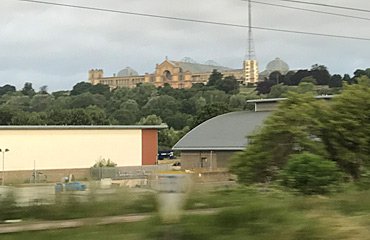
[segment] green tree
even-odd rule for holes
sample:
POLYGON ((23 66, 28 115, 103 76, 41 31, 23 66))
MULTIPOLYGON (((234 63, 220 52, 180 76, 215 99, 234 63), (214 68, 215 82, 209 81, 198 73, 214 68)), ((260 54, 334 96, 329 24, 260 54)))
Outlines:
POLYGON ((120 105, 120 108, 130 112, 135 116, 136 119, 139 116, 140 112, 139 106, 137 102, 134 100, 130 99, 124 102, 120 105))
POLYGON ((227 104, 223 103, 211 103, 213 104, 206 105, 202 108, 200 112, 195 116, 193 125, 191 126, 194 127, 209 119, 222 114, 226 113, 230 111, 227 104))
POLYGON ((99 94, 104 96, 108 98, 110 95, 111 94, 110 89, 108 85, 100 84, 95 84, 97 85, 92 85, 88 90, 90 93, 95 94, 99 94))
POLYGON ((191 115, 179 112, 178 112, 173 115, 166 118, 166 123, 170 126, 175 130, 180 130, 187 126, 191 125, 193 119, 191 115))
POLYGON ((322 65, 314 64, 316 65, 313 65, 310 72, 313 78, 315 78, 318 85, 328 85, 328 84, 330 80, 330 74, 328 71, 326 66, 322 65))
POLYGON ((0 125, 11 125, 12 121, 12 119, 16 114, 16 110, 10 108, 5 106, 0 106, 0 125))
POLYGON ((108 158, 109 159, 101 158, 93 165, 93 168, 104 167, 116 167, 117 165, 117 164, 108 158))
POLYGON ((141 115, 140 111, 139 106, 135 100, 130 99, 122 103, 119 107, 119 108, 114 111, 110 116, 114 118, 120 124, 134 124, 139 120, 141 115))
POLYGON ((91 118, 87 111, 84 109, 70 109, 67 116, 67 125, 91 125, 92 123, 91 118))
POLYGON ((48 94, 48 86, 44 85, 42 87, 41 85, 39 92, 37 93, 42 94, 48 94))
POLYGON ((153 114, 161 117, 165 123, 167 118, 172 116, 178 111, 180 106, 177 100, 174 98, 170 96, 166 95, 161 95, 163 96, 157 96, 153 97, 142 107, 142 111, 144 115, 149 115, 153 114))
POLYGON ((169 128, 163 129, 158 132, 158 136, 159 150, 167 150, 172 148, 175 144, 177 142, 191 129, 188 127, 183 128, 185 129, 179 130, 174 130, 173 128, 169 128))
POLYGON ((11 121, 12 125, 46 125, 47 123, 46 114, 42 112, 43 113, 31 112, 32 113, 24 112, 17 112, 13 117, 11 121))
POLYGON ((289 71, 284 77, 283 84, 284 82, 284 84, 289 86, 294 85, 293 80, 292 82, 292 78, 295 74, 295 72, 293 71, 289 71))
POLYGON ((13 86, 8 84, 6 85, 5 85, 1 87, 0 88, 0 96, 4 95, 10 92, 15 92, 16 90, 17 89, 13 86))
POLYGON ((123 87, 121 88, 114 89, 111 96, 107 102, 106 107, 105 109, 108 115, 112 114, 114 112, 118 109, 120 109, 122 103, 130 99, 134 99, 135 98, 135 94, 128 88, 123 87))
POLYGON ((358 69, 354 71, 354 78, 359 78, 363 76, 366 76, 367 74, 368 73, 364 70, 362 69, 358 69))
POLYGON ((256 88, 256 92, 257 90, 258 95, 265 94, 266 94, 270 93, 272 86, 274 86, 275 83, 267 80, 266 81, 258 82, 256 88))
POLYGON ((239 84, 237 80, 234 76, 228 76, 226 77, 220 81, 218 81, 215 85, 217 89, 223 91, 228 94, 237 94, 239 91, 239 84))
POLYGON ((238 181, 247 183, 258 182, 263 182, 269 179, 274 179, 278 173, 285 165, 290 155, 304 151, 324 156, 326 156, 325 146, 318 139, 321 135, 321 126, 318 119, 326 109, 323 107, 317 107, 317 104, 323 104, 319 101, 314 99, 313 95, 309 94, 301 94, 290 92, 287 100, 281 102, 279 107, 265 122, 264 126, 255 134, 249 137, 249 143, 245 151, 241 152, 233 158, 231 170, 238 175, 238 181))
POLYGON ((149 83, 144 83, 146 84, 141 84, 138 86, 130 90, 130 91, 133 96, 132 98, 130 97, 125 100, 132 99, 136 101, 139 105, 141 107, 145 105, 151 98, 157 95, 157 90, 154 85, 149 83))
POLYGON ((50 125, 68 125, 69 123, 69 119, 70 110, 64 109, 52 109, 46 112, 47 118, 47 124, 50 125))
POLYGON ((11 95, 4 105, 5 106, 16 111, 29 111, 30 109, 31 99, 29 96, 19 95, 11 95))
POLYGON ((73 88, 70 93, 72 96, 81 94, 89 92, 89 91, 92 86, 92 84, 87 82, 81 82, 77 83, 77 84, 73 86, 73 88))
POLYGON ((296 92, 302 94, 309 93, 313 94, 315 91, 315 87, 313 83, 309 82, 301 82, 296 89, 293 90, 296 92))
POLYGON ((195 97, 193 97, 189 99, 182 99, 180 103, 180 111, 187 114, 194 115, 197 113, 197 100, 199 100, 195 97))
POLYGON ((365 69, 366 75, 369 79, 370 77, 370 68, 366 68, 368 69, 365 69))
POLYGON ((42 111, 46 111, 47 109, 48 108, 52 106, 53 104, 54 99, 53 96, 46 94, 37 94, 33 96, 30 103, 30 107, 32 111, 40 112, 42 111))
POLYGON ((70 91, 64 90, 60 90, 62 91, 57 91, 52 93, 52 97, 53 95, 55 99, 59 98, 60 97, 66 97, 70 95, 70 91))
POLYGON ((104 125, 109 124, 109 122, 105 113, 104 110, 96 106, 89 106, 86 110, 87 113, 90 119, 90 124, 93 125, 104 125))
POLYGON ((317 84, 317 80, 313 77, 312 76, 308 76, 303 78, 302 79, 300 83, 300 84, 303 83, 311 83, 315 85, 317 84))
POLYGON ((267 94, 267 98, 279 98, 283 97, 283 95, 287 93, 289 89, 288 87, 282 84, 278 84, 273 86, 272 86, 270 91, 268 95, 267 94))
POLYGON ((325 159, 320 156, 305 152, 299 154, 295 154, 290 156, 286 165, 281 172, 280 175, 282 185, 296 190, 304 194, 326 194, 331 192, 337 188, 341 181, 342 175, 340 171, 335 162, 325 159))
POLYGON ((341 75, 337 74, 334 74, 330 79, 328 86, 331 88, 338 88, 342 87, 342 79, 341 75))
POLYGON ((34 95, 35 93, 35 92, 32 86, 32 83, 28 82, 27 81, 24 85, 23 89, 21 91, 22 94, 27 96, 31 96, 30 97, 34 95))
POLYGON ((160 125, 162 124, 162 120, 159 116, 155 115, 148 115, 148 116, 141 118, 139 122, 137 123, 140 125, 160 125))
POLYGON ((206 85, 209 86, 216 86, 218 82, 222 80, 223 79, 223 75, 215 69, 214 69, 211 74, 206 85))
POLYGON ((197 94, 197 97, 205 99, 207 104, 211 104, 216 103, 214 104, 221 103, 228 103, 229 95, 227 95, 224 91, 216 90, 211 89, 197 94))
POLYGON ((271 72, 268 78, 268 79, 270 82, 274 82, 275 84, 279 84, 283 82, 284 82, 284 76, 278 71, 275 71, 271 72))
POLYGON ((230 97, 229 104, 229 109, 235 111, 241 110, 245 110, 246 108, 246 104, 247 98, 246 96, 241 94, 236 94, 238 95, 233 95, 230 97))
POLYGON ((322 128, 326 133, 322 138, 330 155, 331 159, 335 160, 341 168, 356 179, 360 177, 362 169, 370 167, 370 83, 370 79, 364 76, 359 79, 359 84, 349 85, 345 86, 343 92, 332 100, 331 107, 331 111, 327 111, 327 117, 321 116, 322 121, 324 121, 322 128))
POLYGON ((343 79, 343 81, 347 83, 348 84, 354 84, 355 83, 351 77, 347 74, 344 74, 343 79))
POLYGON ((52 110, 50 109, 56 110, 69 109, 71 108, 71 104, 73 99, 73 97, 67 96, 59 96, 51 102, 51 105, 49 109, 52 110))
POLYGON ((127 110, 123 109, 118 109, 112 113, 111 116, 115 121, 116 119, 117 124, 130 125, 135 124, 137 121, 137 116, 133 113, 127 110))
POLYGON ((97 106, 101 108, 103 108, 107 102, 105 97, 99 94, 92 94, 89 92, 85 93, 84 93, 74 96, 73 95, 71 99, 70 107, 75 108, 85 108, 89 106, 97 106))
POLYGON ((290 84, 288 85, 299 85, 299 84, 304 77, 312 76, 311 71, 310 71, 306 69, 302 70, 299 70, 293 74, 289 77, 289 82, 290 84))

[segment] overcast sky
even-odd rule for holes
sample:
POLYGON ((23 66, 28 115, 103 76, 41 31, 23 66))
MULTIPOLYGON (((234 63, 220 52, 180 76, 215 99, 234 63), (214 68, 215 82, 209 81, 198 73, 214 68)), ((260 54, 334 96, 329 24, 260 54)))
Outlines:
MULTIPOLYGON (((32 82, 35 89, 46 84, 50 91, 67 90, 80 81, 86 81, 88 69, 102 68, 105 76, 111 76, 128 65, 141 74, 154 72, 156 62, 160 63, 167 57, 173 60, 179 60, 187 56, 201 63, 211 59, 226 67, 241 68, 247 47, 247 29, 177 21, 61 7, 24 2, 16 0, 0 0, 0 86, 8 83, 22 89, 24 82, 32 82)), ((265 68, 267 63, 278 56, 288 63, 291 69, 310 68, 314 63, 326 65, 331 73, 352 74, 355 69, 370 68, 370 41, 353 40, 264 31, 257 29, 253 31, 256 55, 262 72, 265 68)), ((47 0, 50 2, 61 3, 187 18, 248 25, 247 2, 239 0, 79 0, 47 0)), ((257 4, 253 4, 253 22, 254 26, 370 38, 370 21, 333 16, 257 4)), ((364 13, 289 3, 276 0, 259 0, 266 2, 339 13, 370 18, 370 13, 364 13)), ((370 9, 370 0, 327 0, 326 4, 339 5, 365 9, 370 9)))

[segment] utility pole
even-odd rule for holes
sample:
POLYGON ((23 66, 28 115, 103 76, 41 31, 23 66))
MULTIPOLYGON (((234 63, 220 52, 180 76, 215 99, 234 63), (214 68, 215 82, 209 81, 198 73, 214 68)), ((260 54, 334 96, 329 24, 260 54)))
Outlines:
POLYGON ((3 156, 2 157, 2 186, 4 186, 5 180, 5 166, 4 168, 5 164, 5 153, 9 151, 9 149, 5 148, 7 149, 0 149, 0 153, 1 151, 3 156))

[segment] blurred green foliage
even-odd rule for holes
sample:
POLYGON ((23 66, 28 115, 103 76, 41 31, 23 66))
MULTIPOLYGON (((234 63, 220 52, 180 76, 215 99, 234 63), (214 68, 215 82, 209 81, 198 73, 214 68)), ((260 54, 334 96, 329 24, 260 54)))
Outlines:
POLYGON ((304 153, 291 155, 286 165, 282 170, 279 177, 282 181, 281 180, 282 185, 290 188, 295 189, 300 192, 306 194, 326 194, 336 190, 336 189, 341 182, 342 178, 339 168, 336 166, 335 162, 324 159, 320 156, 312 154, 306 152, 302 152, 304 153))
MULTIPOLYGON (((190 215, 185 214, 179 222, 171 224, 163 223, 158 215, 154 214, 152 218, 143 222, 114 224, 102 226, 88 226, 75 229, 52 230, 29 233, 2 234, 1 240, 11 240, 27 238, 40 240, 47 239, 65 240, 70 239, 128 239, 137 239, 206 240, 246 239, 261 240, 271 239, 278 240, 300 239, 307 240, 362 239, 368 239, 368 215, 370 211, 369 205, 370 191, 356 191, 349 188, 346 192, 333 194, 329 197, 305 196, 291 194, 283 191, 277 187, 257 185, 248 187, 238 186, 232 188, 206 191, 202 188, 195 189, 189 197, 187 209, 200 208, 213 208, 214 212, 210 214, 205 214, 194 212, 190 215)), ((101 205, 96 205, 96 211, 101 212, 99 208, 108 213, 114 212, 110 208, 120 211, 118 205, 110 200, 101 205)), ((155 202, 155 199, 147 199, 135 198, 136 204, 131 208, 135 209, 148 204, 149 200, 155 202)), ((83 208, 82 204, 76 206, 74 202, 69 211, 79 211, 78 208, 83 208)), ((122 193, 118 197, 122 200, 127 194, 122 193)), ((92 214, 99 216, 96 212, 92 214)), ((37 214, 36 210, 32 213, 37 214)))
POLYGON ((103 194, 92 191, 86 195, 82 195, 77 193, 71 192, 60 193, 56 194, 56 199, 54 204, 44 204, 36 203, 21 207, 16 205, 14 195, 11 190, 5 198, 0 198, 0 220, 13 219, 20 219, 29 220, 33 219, 50 220, 69 219, 93 217, 122 215, 124 214, 137 213, 152 212, 156 210, 156 201, 154 193, 133 193, 125 189, 103 194))
MULTIPOLYGON (((316 155, 334 162, 346 176, 347 180, 354 180, 359 183, 363 182, 362 187, 366 186, 367 176, 370 164, 370 111, 370 79, 365 76, 355 79, 359 84, 345 85, 341 94, 337 95, 330 101, 315 99, 311 92, 303 93, 288 92, 286 101, 281 102, 278 109, 266 120, 263 127, 249 138, 249 144, 245 150, 234 157, 231 166, 231 171, 238 175, 238 180, 243 183, 268 182, 277 180, 281 170, 285 168, 291 155, 306 152, 316 155)), ((292 175, 284 177, 293 179, 297 177, 292 175)), ((285 175, 293 173, 285 170, 285 175)), ((323 193, 320 189, 316 193, 323 193)), ((323 159, 323 168, 326 166, 323 159)), ((293 184, 285 184, 289 187, 293 184)), ((303 169, 301 175, 305 173, 303 169)), ((313 188, 310 192, 314 192, 313 188)))

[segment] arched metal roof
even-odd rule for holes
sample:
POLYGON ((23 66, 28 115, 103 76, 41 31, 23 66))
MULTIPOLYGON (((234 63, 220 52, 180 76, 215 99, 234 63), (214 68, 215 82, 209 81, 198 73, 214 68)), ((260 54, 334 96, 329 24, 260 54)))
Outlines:
POLYGON ((193 129, 177 142, 173 148, 173 150, 226 150, 243 150, 248 143, 247 136, 251 135, 258 127, 262 126, 263 122, 272 112, 259 112, 241 111, 239 112, 232 112, 218 116, 204 122, 193 129))

